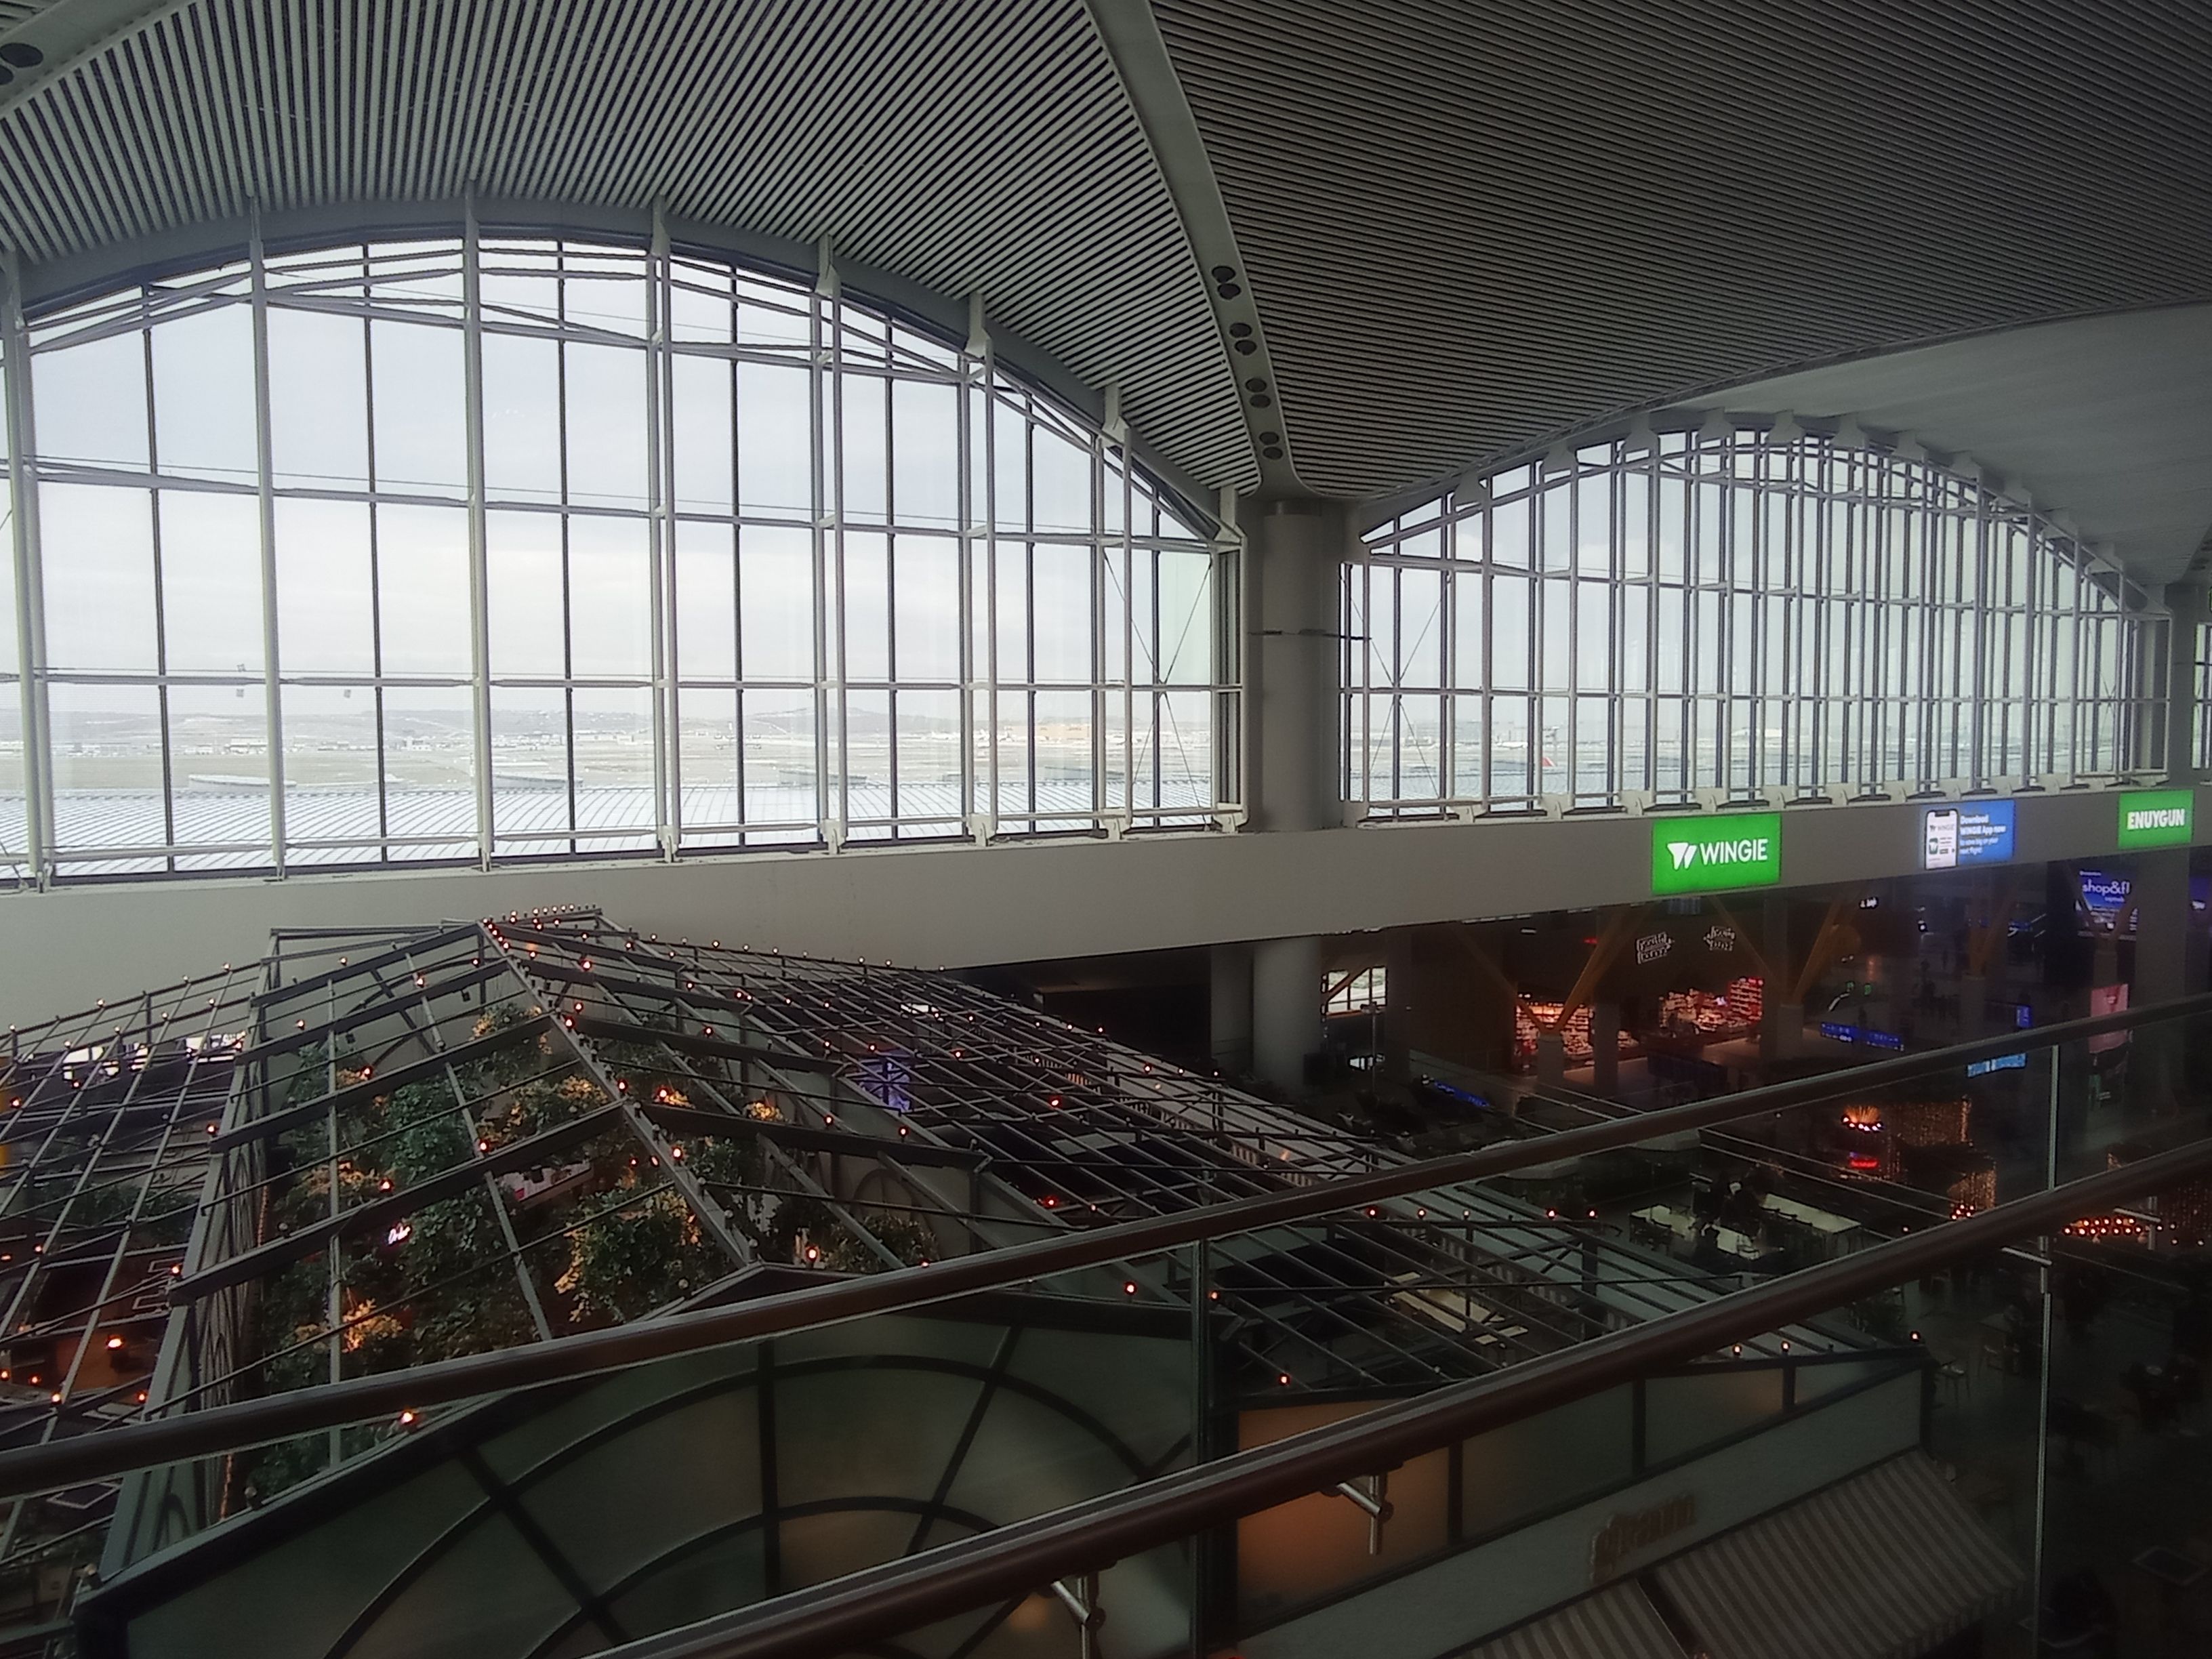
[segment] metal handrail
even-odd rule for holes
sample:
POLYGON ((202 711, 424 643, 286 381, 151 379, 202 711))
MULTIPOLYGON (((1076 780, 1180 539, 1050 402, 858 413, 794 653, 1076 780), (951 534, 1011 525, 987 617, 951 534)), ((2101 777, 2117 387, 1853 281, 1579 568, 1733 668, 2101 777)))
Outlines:
POLYGON ((608 1650, 607 1659, 814 1659, 821 1654, 857 1651, 976 1607, 1021 1598, 1072 1572, 1093 1572, 1204 1530, 1401 1464, 1408 1460, 1828 1310, 1870 1293, 2096 1212, 2212 1172, 2212 1139, 2068 1184, 1478 1378, 1385 1405, 1350 1419, 1206 1462, 1050 1513, 608 1650))
MULTIPOLYGON (((2211 994, 1969 1042, 1519 1141, 902 1269, 533 1344, 103 1429, 99 1432, 0 1453, 0 1499, 51 1491, 162 1462, 228 1452, 325 1429, 506 1391, 560 1382, 715 1346, 923 1307, 1230 1235, 1302 1222, 1458 1182, 1476 1181, 1939 1073, 1981 1058, 2043 1048, 2170 1019, 2212 1013, 2211 994)), ((898 1144, 886 1141, 883 1156, 896 1158, 898 1144)))

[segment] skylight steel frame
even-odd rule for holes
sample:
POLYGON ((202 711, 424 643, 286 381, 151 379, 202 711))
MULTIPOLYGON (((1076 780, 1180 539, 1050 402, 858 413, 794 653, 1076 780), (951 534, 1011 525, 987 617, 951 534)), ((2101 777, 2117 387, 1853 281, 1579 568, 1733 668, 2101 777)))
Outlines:
MULTIPOLYGON (((1142 468, 1109 394, 1103 422, 1082 420, 999 364, 979 306, 965 341, 953 345, 890 308, 847 296, 827 249, 813 286, 727 252, 674 246, 658 213, 642 249, 620 238, 479 226, 472 203, 453 231, 263 250, 258 233, 234 263, 133 286, 24 320, 7 295, 0 347, 15 499, 12 582, 30 601, 21 607, 26 826, 21 847, 0 819, 0 872, 23 884, 221 870, 270 871, 607 856, 696 857, 753 847, 1228 828, 1237 821, 1238 538, 1142 468), (465 437, 453 487, 396 484, 378 473, 375 375, 363 368, 368 476, 349 483, 280 476, 271 458, 268 319, 285 313, 360 319, 365 365, 377 325, 458 330, 463 339, 465 437), (385 603, 370 606, 374 654, 368 669, 332 672, 286 665, 278 611, 280 511, 307 501, 361 506, 374 590, 386 510, 456 509, 466 521, 471 659, 441 672, 397 671, 386 660, 385 603), (638 524, 647 538, 651 661, 633 676, 503 672, 488 635, 487 518, 490 514, 546 514, 557 527, 565 590, 571 525, 588 520, 638 524), (485 478, 485 339, 524 338, 632 352, 644 370, 645 495, 625 505, 576 497, 567 483, 569 402, 554 405, 562 484, 553 500, 525 499, 485 478), (142 670, 55 669, 41 649, 45 549, 35 505, 40 486, 104 486, 143 492, 153 538, 155 659, 142 670), (811 396, 811 507, 781 511, 736 501, 717 513, 678 497, 676 366, 715 360, 804 372, 811 396), (817 634, 809 674, 749 673, 737 623, 735 678, 685 672, 678 573, 689 534, 720 528, 732 545, 747 527, 803 533, 814 547, 817 634), (258 504, 264 616, 261 667, 237 673, 173 669, 160 617, 161 499, 183 495, 249 497, 258 504), (235 307, 253 317, 256 461, 250 477, 163 473, 155 431, 153 341, 161 324, 235 307), (63 846, 57 832, 51 691, 68 685, 143 687, 161 751, 158 822, 126 799, 111 832, 63 846), (137 336, 148 410, 143 471, 40 452, 26 365, 66 345, 137 336), (945 546, 957 561, 957 663, 918 678, 898 662, 898 557, 887 554, 883 599, 891 657, 877 674, 848 653, 847 567, 855 538, 945 546), (265 701, 266 808, 231 833, 179 835, 171 698, 224 690, 265 701), (373 708, 377 775, 331 825, 287 793, 286 699, 343 690, 373 708), (567 809, 557 825, 512 822, 495 787, 495 688, 559 698, 567 809), (1041 546, 1081 548, 1091 593, 1087 671, 1073 680, 1038 675, 1036 617, 1001 615, 1002 572, 1030 565, 1041 546), (945 388, 955 406, 956 523, 901 522, 892 388, 908 381, 945 388), (394 699, 463 692, 472 726, 467 802, 398 785, 390 766, 394 699), (815 728, 811 810, 770 811, 749 793, 745 736, 760 695, 807 701, 815 728), (483 287, 522 253, 551 254, 556 295, 597 274, 642 271, 647 309, 641 331, 566 313, 535 316, 483 287), (638 697, 650 723, 650 785, 608 784, 592 799, 611 822, 579 810, 578 696, 638 697), (1040 522, 1030 498, 1010 505, 992 455, 1042 430, 1074 447, 1089 474, 1089 529, 1040 522), (805 338, 787 344, 686 337, 678 310, 713 275, 732 306, 782 305, 805 338), (1066 785, 1044 787, 1036 721, 1057 702, 1083 708, 1090 758, 1066 785), (685 788, 686 719, 724 735, 737 812, 701 805, 685 788), (927 744, 957 757, 941 782, 906 777, 900 699, 950 717, 927 744), (844 396, 856 378, 883 383, 884 428, 874 460, 848 458, 844 396), (855 796, 854 709, 881 709, 885 779, 868 800, 855 796), (1160 616, 1163 560, 1199 561, 1207 574, 1189 616, 1160 616), (865 525, 847 514, 848 486, 874 465, 882 514, 865 525)), ((563 601, 569 635, 592 625, 563 601)))
POLYGON ((1692 430, 1645 433, 1558 453, 1403 514, 1367 535, 1344 578, 1344 790, 1355 811, 1378 818, 1865 797, 2109 782, 2140 770, 2165 771, 2162 675, 2169 619, 2080 542, 2039 514, 1911 448, 1773 426, 1707 423, 1692 430))

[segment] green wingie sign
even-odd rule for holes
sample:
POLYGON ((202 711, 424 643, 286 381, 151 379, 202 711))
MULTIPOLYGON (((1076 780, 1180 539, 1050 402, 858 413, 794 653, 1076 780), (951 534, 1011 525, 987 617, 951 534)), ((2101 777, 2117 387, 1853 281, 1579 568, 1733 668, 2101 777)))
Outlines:
POLYGON ((2193 790, 2175 790, 2123 793, 2118 798, 2118 845, 2122 849, 2190 845, 2193 836, 2193 790))
POLYGON ((1781 814, 1770 812, 1701 817, 1656 818, 1651 823, 1651 890, 1654 896, 1778 884, 1781 878, 1781 814))

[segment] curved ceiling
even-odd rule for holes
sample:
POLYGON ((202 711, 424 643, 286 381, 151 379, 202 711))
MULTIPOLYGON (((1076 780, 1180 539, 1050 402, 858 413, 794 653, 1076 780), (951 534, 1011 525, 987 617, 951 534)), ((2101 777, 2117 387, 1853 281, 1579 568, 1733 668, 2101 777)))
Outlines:
POLYGON ((1797 8, 1727 0, 1660 6, 1626 0, 1539 6, 1412 0, 1157 0, 1156 11, 1221 183, 1269 332, 1282 398, 1306 481, 1331 493, 1382 494, 1620 410, 1828 356, 2084 312, 2212 298, 2212 125, 2203 118, 2212 59, 2212 9, 2042 0, 1968 5, 1868 0, 1797 8))
POLYGON ((2077 534, 2102 546, 2136 580, 2153 587, 2181 578, 2200 562, 2212 514, 2212 304, 2082 319, 2009 330, 1793 373, 1680 405, 1825 417, 1850 416, 1865 426, 1908 434, 1928 447, 1987 464, 2014 491, 2056 511, 2077 534))
POLYGON ((1208 295, 1151 150, 1080 0, 58 0, 4 36, 46 58, 0 88, 0 239, 30 265, 220 218, 365 200, 485 197, 666 209, 677 217, 832 247, 950 296, 981 295, 988 314, 1098 387, 1117 386, 1125 416, 1163 454, 1207 486, 1250 485, 1258 476, 1208 295))
POLYGON ((1372 499, 1433 483, 1626 412, 1675 405, 1809 364, 1902 352, 1878 374, 1864 362, 1823 369, 1742 398, 1905 428, 1967 448, 2156 574, 2210 521, 2168 424, 2198 409, 2158 368, 2157 331, 2212 301, 2212 8, 2084 0, 1848 0, 1819 9, 1698 0, 0 0, 0 239, 33 268, 242 212, 453 195, 644 207, 842 252, 952 297, 981 295, 992 316, 1120 403, 1149 444, 1195 482, 1372 499), (2148 334, 2024 334, 2010 356, 1972 336, 2141 312, 2148 334))

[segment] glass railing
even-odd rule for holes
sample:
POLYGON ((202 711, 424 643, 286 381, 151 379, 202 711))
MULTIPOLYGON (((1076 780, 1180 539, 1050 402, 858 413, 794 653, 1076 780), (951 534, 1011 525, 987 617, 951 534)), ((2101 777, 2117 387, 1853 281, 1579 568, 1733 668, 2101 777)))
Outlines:
MULTIPOLYGON (((848 1079, 781 1075, 772 1089, 879 1128, 867 1139, 805 1141, 792 1117, 761 1118, 786 1161, 700 1182, 726 1217, 748 1183, 820 1200, 880 1241, 926 1214, 927 1265, 808 1256, 805 1235, 659 1316, 380 1371, 337 1331, 325 1377, 240 1386, 98 1434, 17 1435, 0 1456, 0 1492, 22 1496, 12 1546, 29 1616, 67 1604, 76 1583, 40 1590, 35 1565, 103 1531, 97 1582, 74 1597, 82 1627, 138 1652, 217 1628, 241 1651, 585 1653, 702 1626, 699 1652, 803 1651, 810 1630, 919 1653, 1476 1652, 1532 1620, 1649 1621, 1682 1650, 1736 1651, 1775 1610, 1717 1590, 1757 1568, 1703 1557, 1737 1537, 1886 1539, 1836 1591, 1912 1609, 1935 1642, 1977 1627, 1996 1654, 2105 1626, 2117 1640, 2195 1638, 2203 1563, 2200 1369, 2211 1360, 2212 998, 1642 1115, 1525 1133, 1424 1164, 1346 1143, 1242 1097, 1206 1104, 1221 1126, 1091 1117, 1027 1150, 946 1105, 896 1112, 848 1079), (902 1638, 902 1588, 982 1559, 974 1602, 902 1638), (1310 1455, 1302 1437, 1389 1431, 1383 1452, 1310 1455), (1178 1482, 1219 1476, 1201 1525, 1178 1482), (1923 1583, 1929 1561, 1976 1594, 1949 1600, 1923 1583), (916 1170, 959 1226, 917 1204, 916 1170), (806 1626, 861 1607, 868 1626, 806 1626)), ((579 1121, 646 1091, 698 1171, 705 1086, 744 1064, 672 1030, 659 1050, 606 1054, 579 1121)), ((241 1278, 197 1299, 234 1316, 172 1323, 166 1377, 264 1375, 275 1367, 250 1351, 264 1281, 241 1278)), ((373 1147, 326 1043, 312 1053, 323 1146, 373 1147)), ((501 1070, 455 1086, 486 1109, 541 1088, 544 1069, 502 1050, 501 1070)), ((623 1218, 606 1224, 606 1249, 645 1250, 639 1273, 666 1269, 658 1236, 623 1218)), ((533 1219, 500 1269, 527 1301, 533 1219)), ((562 1021, 613 1018, 590 991, 562 1021)), ((467 1160, 441 1147, 428 1180, 467 1160)))

